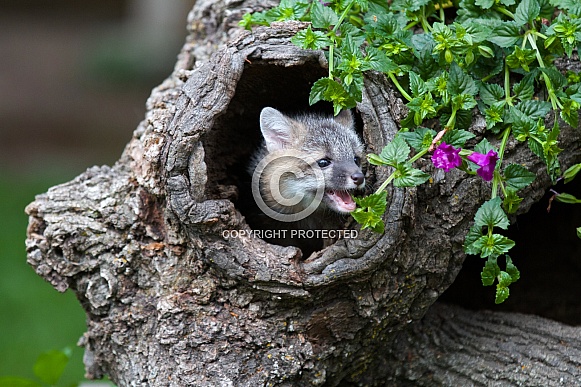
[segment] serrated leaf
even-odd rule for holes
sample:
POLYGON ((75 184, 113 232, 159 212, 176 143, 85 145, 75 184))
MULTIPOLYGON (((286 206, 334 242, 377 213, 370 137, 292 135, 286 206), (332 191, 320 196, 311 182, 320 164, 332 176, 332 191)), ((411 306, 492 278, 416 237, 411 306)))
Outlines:
POLYGON ((318 1, 312 1, 311 19, 313 27, 318 28, 326 29, 330 27, 336 25, 339 19, 337 15, 331 7, 325 6, 318 1))
POLYGON ((411 91, 413 96, 419 96, 427 91, 427 88, 425 83, 420 77, 420 76, 412 71, 409 72, 410 91, 411 91))
POLYGON ((443 136, 442 141, 446 142, 446 144, 451 145, 455 147, 464 147, 465 143, 476 136, 473 133, 463 130, 454 129, 449 131, 443 136))
POLYGON ((510 275, 512 283, 516 282, 520 277, 520 272, 517 268, 513 263, 512 260, 509 255, 505 255, 506 261, 506 272, 510 275))
POLYGON ((551 103, 546 101, 528 100, 519 103, 515 108, 517 109, 530 119, 537 121, 539 118, 544 119, 551 109, 551 103))
POLYGON ((522 26, 527 23, 531 22, 536 19, 539 15, 540 11, 540 5, 538 0, 522 0, 517 7, 514 15, 514 19, 518 26, 522 26))
POLYGON ((491 106, 496 103, 500 101, 504 101, 505 97, 504 89, 500 85, 496 84, 484 83, 480 83, 479 90, 480 98, 486 105, 491 106))
POLYGON ((52 385, 56 384, 60 378, 70 358, 64 351, 59 351, 53 350, 41 354, 34 365, 33 370, 36 376, 45 383, 52 385))
POLYGON ((372 194, 362 198, 353 197, 358 206, 351 214, 358 223, 362 225, 362 229, 369 228, 378 233, 384 233, 384 223, 381 217, 385 212, 387 204, 387 194, 386 190, 381 192, 372 194))
POLYGON ((522 37, 520 33, 520 29, 518 25, 514 22, 503 22, 496 27, 495 27, 491 35, 489 36, 488 41, 489 41, 501 47, 506 48, 514 46, 522 37))
POLYGON ((480 247, 474 244, 482 237, 482 228, 473 224, 465 238, 464 245, 463 245, 465 253, 471 255, 480 255, 480 247))
POLYGON ((510 293, 509 288, 500 286, 500 284, 497 284, 496 294, 495 299, 495 303, 498 304, 502 303, 509 297, 510 293))
POLYGON ((534 76, 529 76, 532 74, 527 74, 520 82, 516 83, 513 87, 513 92, 515 97, 522 101, 531 100, 534 94, 534 76))
POLYGON ((515 190, 509 189, 508 190, 507 188, 505 197, 503 200, 503 207, 508 214, 515 214, 518 209, 523 199, 517 195, 515 190))
POLYGON ((507 186, 517 191, 527 186, 535 180, 536 176, 535 174, 529 171, 524 167, 520 165, 516 164, 509 164, 504 170, 504 178, 505 176, 507 186))
POLYGON ((466 94, 474 96, 478 93, 478 89, 474 81, 471 76, 467 74, 454 62, 450 65, 450 70, 447 85, 447 90, 451 95, 466 94))
POLYGON ((488 140, 489 139, 484 138, 474 147, 474 151, 482 154, 486 154, 491 150, 497 151, 496 150, 488 140))
POLYGON ((355 107, 356 103, 355 99, 348 94, 341 84, 330 78, 321 78, 313 84, 309 97, 309 103, 312 105, 321 100, 333 102, 335 116, 342 110, 355 107))
POLYGON ((497 263, 496 258, 490 257, 485 264, 481 274, 481 278, 483 286, 489 286, 493 285, 497 277, 500 273, 500 269, 497 263))
POLYGON ((320 31, 313 31, 309 25, 307 29, 299 31, 296 35, 291 38, 291 42, 299 47, 304 49, 317 50, 325 48, 329 46, 331 42, 325 34, 320 31))
POLYGON ((577 237, 581 239, 581 227, 579 227, 576 229, 577 237))
POLYGON ((396 168, 395 177, 393 182, 394 186, 399 187, 412 187, 417 186, 426 182, 430 177, 430 175, 412 167, 409 162, 405 162, 397 165, 396 168))
POLYGON ((388 165, 388 162, 376 154, 368 154, 367 157, 369 163, 373 165, 380 166, 384 165, 388 165))
POLYGON ((491 8, 494 4, 494 0, 475 0, 474 4, 482 8, 483 9, 487 9, 491 8))
POLYGON ((387 162, 388 165, 395 166, 406 161, 408 157, 411 150, 407 144, 402 137, 396 136, 389 144, 384 147, 380 154, 380 157, 387 162))
POLYGON ((486 226, 490 229, 494 227, 498 227, 506 230, 509 225, 509 221, 507 216, 504 212, 501 207, 501 201, 500 197, 496 197, 491 199, 486 202, 480 207, 475 215, 474 221, 476 226, 481 227, 486 226))
POLYGON ((377 214, 381 215, 385 212, 387 204, 387 191, 381 191, 383 192, 371 194, 362 198, 354 197, 354 201, 357 203, 359 207, 365 208, 377 214))
POLYGON ((373 47, 366 48, 367 54, 363 61, 362 71, 373 70, 385 73, 392 71, 396 71, 398 68, 396 64, 390 59, 387 56, 384 52, 377 49, 373 47))
POLYGON ((494 234, 490 235, 485 235, 475 242, 474 245, 475 247, 480 249, 480 258, 497 257, 509 251, 516 244, 512 240, 499 234, 494 234))
POLYGON ((414 131, 406 132, 400 132, 398 135, 405 139, 407 143, 417 151, 420 151, 429 147, 431 144, 436 134, 434 130, 423 127, 417 127, 414 131))

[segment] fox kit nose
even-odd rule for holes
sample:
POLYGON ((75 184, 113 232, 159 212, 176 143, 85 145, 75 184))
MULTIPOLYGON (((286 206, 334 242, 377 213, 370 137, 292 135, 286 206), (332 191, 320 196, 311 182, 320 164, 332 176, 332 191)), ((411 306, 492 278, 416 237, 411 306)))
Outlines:
POLYGON ((357 172, 353 174, 352 173, 351 178, 356 185, 358 186, 362 184, 364 182, 365 178, 362 172, 357 172))

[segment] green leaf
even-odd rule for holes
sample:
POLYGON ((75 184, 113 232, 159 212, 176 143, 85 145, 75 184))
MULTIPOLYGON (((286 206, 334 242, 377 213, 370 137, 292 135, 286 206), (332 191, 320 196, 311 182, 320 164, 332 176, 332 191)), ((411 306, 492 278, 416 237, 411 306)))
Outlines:
POLYGON ((474 4, 482 8, 483 9, 487 9, 491 8, 494 4, 494 0, 475 0, 474 4))
POLYGON ((501 201, 500 197, 496 197, 491 199, 486 202, 480 207, 475 215, 474 221, 476 226, 480 227, 487 226, 490 230, 494 227, 499 227, 506 230, 509 225, 509 221, 507 216, 504 212, 501 207, 501 201))
POLYGON ((497 263, 497 259, 494 257, 489 257, 485 265, 481 274, 481 278, 483 286, 489 286, 493 285, 497 277, 500 273, 500 268, 497 263))
POLYGON ((388 165, 389 165, 387 161, 380 157, 379 155, 371 153, 367 155, 368 162, 373 165, 379 166, 388 165))
POLYGON ((335 26, 339 19, 337 15, 331 7, 325 6, 318 1, 314 1, 310 4, 312 4, 311 15, 311 19, 313 27, 318 28, 327 29, 331 26, 335 26))
POLYGON ((517 7, 514 15, 514 19, 518 26, 522 26, 527 23, 531 22, 536 19, 539 15, 540 11, 540 5, 538 0, 522 0, 517 7))
POLYGON ((516 164, 510 164, 505 168, 504 173, 505 180, 508 187, 513 189, 517 191, 527 186, 535 180, 536 176, 535 174, 529 171, 524 167, 520 165, 516 164))
POLYGON ((386 54, 378 49, 373 47, 366 47, 367 54, 363 61, 362 66, 362 71, 373 70, 385 73, 392 71, 396 71, 398 68, 396 64, 392 60, 388 58, 386 54))
POLYGON ((478 93, 478 89, 472 77, 466 74, 455 62, 451 64, 450 69, 449 76, 447 84, 447 89, 450 94, 455 95, 462 94, 466 94, 474 96, 478 93))
POLYGON ((480 249, 480 258, 497 257, 509 251, 515 245, 514 241, 499 234, 494 234, 490 235, 484 235, 480 238, 474 243, 474 247, 480 249))
POLYGON ((533 74, 527 74, 520 82, 516 83, 513 87, 513 92, 515 97, 522 101, 531 100, 534 94, 534 78, 533 74))
POLYGON ((70 353, 68 354, 63 351, 52 350, 41 354, 34 365, 33 370, 36 376, 45 383, 52 385, 56 384, 63 372, 70 358, 70 353))
POLYGON ((552 85, 555 90, 562 90, 567 84, 567 78, 558 70, 554 66, 552 67, 540 68, 541 71, 547 75, 552 85))
POLYGON ((518 209, 523 199, 517 195, 515 190, 511 189, 507 189, 505 197, 503 201, 503 207, 508 214, 515 214, 518 209))
POLYGON ((381 217, 385 212, 387 205, 387 191, 381 191, 383 192, 373 194, 362 198, 353 197, 358 206, 351 214, 356 221, 362 225, 362 229, 369 228, 373 231, 379 233, 384 233, 384 223, 381 217))
POLYGON ((503 88, 497 84, 484 83, 480 83, 479 88, 480 98, 486 105, 491 106, 496 103, 500 101, 504 101, 505 97, 505 93, 503 88))
POLYGON ((581 227, 579 227, 576 229, 577 237, 581 239, 581 227))
POLYGON ((455 147, 464 147, 465 143, 476 136, 472 133, 464 130, 459 130, 455 129, 449 131, 443 136, 442 141, 446 142, 446 144, 451 145, 455 147))
POLYGON ((412 167, 411 163, 407 162, 396 165, 395 177, 393 184, 397 187, 412 187, 417 186, 426 182, 430 177, 430 175, 412 167))
POLYGON ((482 237, 482 227, 477 226, 473 225, 470 229, 468 233, 465 238, 464 245, 463 245, 465 253, 471 255, 476 255, 480 254, 480 247, 474 244, 482 237))
POLYGON ((321 78, 313 84, 309 97, 309 103, 312 105, 321 100, 333 102, 335 115, 337 115, 341 110, 348 109, 355 107, 356 103, 355 99, 348 94, 341 84, 329 78, 321 78))
POLYGON ((500 284, 497 284, 497 288, 496 292, 495 303, 498 304, 502 303, 509 297, 510 293, 509 288, 507 287, 500 286, 500 284))
POLYGON ((397 164, 405 162, 409 156, 410 150, 409 146, 406 143, 403 138, 398 135, 387 145, 385 146, 380 154, 381 158, 386 161, 387 164, 395 167, 397 164))
POLYGON ((409 74, 410 90, 413 96, 419 96, 427 91, 426 83, 420 78, 420 76, 412 71, 410 71, 409 74))
POLYGON ((505 58, 506 63, 509 67, 513 69, 517 69, 521 68, 527 72, 531 71, 528 66, 531 63, 536 59, 536 51, 531 49, 522 49, 516 45, 514 48, 514 52, 505 58))
POLYGON ((512 260, 509 255, 505 255, 506 261, 506 272, 510 275, 511 279, 511 283, 513 283, 520 279, 520 272, 513 263, 512 260))
POLYGON ((42 385, 41 384, 29 379, 18 377, 14 377, 8 376, 6 377, 0 377, 0 387, 42 387, 42 385))
POLYGON ((568 183, 573 180, 578 173, 581 172, 581 163, 574 165, 570 167, 565 171, 563 175, 565 185, 567 183, 568 183))
POLYGON ((562 99, 562 103, 563 105, 562 109, 560 113, 560 117, 568 124, 573 128, 577 128, 579 120, 579 112, 581 107, 580 103, 571 99, 562 99))
POLYGON ((299 31, 296 35, 291 38, 291 42, 301 48, 306 49, 317 50, 325 48, 329 46, 331 42, 327 36, 323 32, 319 31, 313 31, 309 25, 307 29, 299 31))
POLYGON ((559 202, 571 204, 581 204, 581 199, 578 199, 574 196, 570 194, 565 193, 561 193, 557 195, 556 194, 555 199, 559 202))
POLYGON ((400 132, 398 135, 405 139, 407 143, 417 151, 420 151, 429 147, 431 144, 436 134, 434 130, 423 127, 417 127, 414 131, 406 132, 400 132))
POLYGON ((514 22, 503 22, 496 27, 495 27, 492 33, 488 39, 491 42, 503 48, 513 47, 522 37, 520 33, 520 29, 518 25, 514 22))
POLYGON ((474 151, 482 154, 486 154, 491 150, 497 151, 496 150, 488 140, 489 139, 484 138, 474 147, 474 151))
POLYGON ((551 103, 546 101, 529 100, 523 101, 516 105, 516 109, 517 109, 521 112, 527 117, 533 120, 544 119, 551 109, 551 103))

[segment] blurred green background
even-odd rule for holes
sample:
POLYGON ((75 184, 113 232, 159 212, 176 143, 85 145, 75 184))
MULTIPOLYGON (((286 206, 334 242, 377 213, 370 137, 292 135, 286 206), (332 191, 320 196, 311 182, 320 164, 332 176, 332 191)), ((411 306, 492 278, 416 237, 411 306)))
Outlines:
POLYGON ((94 165, 112 165, 118 158, 136 126, 144 118, 146 100, 152 89, 171 73, 177 55, 186 35, 186 16, 194 0, 100 0, 80 2, 73 0, 32 0, 0 1, 0 274, 0 376, 33 377, 32 367, 39 354, 47 350, 74 347, 73 356, 59 385, 82 380, 84 372, 82 361, 83 349, 75 346, 85 329, 85 314, 72 293, 59 294, 26 264, 25 236, 28 219, 24 212, 25 206, 50 187, 67 181, 94 165))

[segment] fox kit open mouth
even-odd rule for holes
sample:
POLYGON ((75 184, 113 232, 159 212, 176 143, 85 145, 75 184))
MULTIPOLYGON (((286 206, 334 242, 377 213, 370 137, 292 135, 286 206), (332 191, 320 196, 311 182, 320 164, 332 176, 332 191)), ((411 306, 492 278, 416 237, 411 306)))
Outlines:
MULTIPOLYGON (((350 111, 344 111, 335 117, 312 113, 288 116, 273 108, 267 107, 260 112, 260 127, 264 140, 262 146, 254 155, 249 170, 252 175, 252 192, 256 203, 265 215, 273 220, 274 227, 301 229, 331 229, 341 227, 345 220, 340 216, 356 210, 356 204, 352 196, 355 190, 363 188, 365 184, 365 178, 360 165, 363 158, 363 145, 354 128, 354 120, 350 111)), ((293 241, 276 241, 281 244, 293 245, 293 241)))
POLYGON ((350 192, 345 190, 327 190, 325 193, 326 197, 328 200, 327 206, 332 209, 339 213, 343 213, 345 214, 354 211, 356 207, 356 204, 353 199, 350 192))

